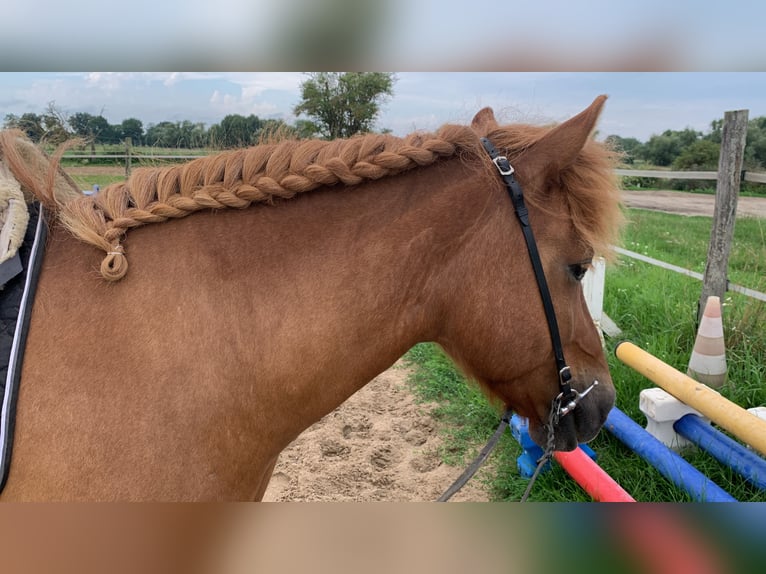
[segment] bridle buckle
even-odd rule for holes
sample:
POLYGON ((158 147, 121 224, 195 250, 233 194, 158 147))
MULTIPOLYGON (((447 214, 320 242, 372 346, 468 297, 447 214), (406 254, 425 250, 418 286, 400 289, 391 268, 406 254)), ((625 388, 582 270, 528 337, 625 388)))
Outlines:
POLYGON ((560 369, 559 373, 559 377, 560 385, 564 386, 568 384, 572 377, 570 367, 567 365, 560 369))
POLYGON ((516 171, 505 156, 498 156, 491 159, 493 163, 494 163, 498 170, 501 175, 505 176, 513 174, 516 171))

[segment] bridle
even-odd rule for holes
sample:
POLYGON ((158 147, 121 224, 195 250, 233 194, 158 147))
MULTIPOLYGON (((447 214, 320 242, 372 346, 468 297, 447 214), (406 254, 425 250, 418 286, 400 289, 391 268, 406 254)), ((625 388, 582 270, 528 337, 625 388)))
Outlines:
MULTIPOLYGON (((574 410, 577 405, 599 382, 595 380, 592 385, 582 392, 575 391, 570 383, 572 377, 570 368, 566 362, 552 299, 533 232, 530 224, 528 210, 524 201, 522 188, 513 175, 515 171, 506 156, 501 155, 489 140, 484 137, 479 140, 497 169, 505 185, 520 223, 542 301, 551 341, 558 374, 559 393, 552 400, 549 419, 547 423, 547 445, 522 499, 525 501, 537 476, 544 465, 552 457, 555 441, 555 430, 566 415, 574 410)), ((503 415, 496 432, 474 462, 437 501, 443 502, 447 500, 472 477, 493 449, 510 420, 510 410, 503 415)))
POLYGON ((520 223, 542 301, 552 345, 559 381, 559 388, 560 392, 554 399, 552 403, 559 419, 574 409, 579 401, 590 389, 581 394, 573 390, 570 384, 571 378, 571 370, 565 361, 559 330, 551 295, 544 272, 539 252, 529 220, 528 210, 524 202, 523 193, 520 185, 514 177, 514 170, 506 156, 500 155, 492 143, 486 138, 481 138, 481 142, 497 169, 505 185, 513 204, 518 219, 520 223))

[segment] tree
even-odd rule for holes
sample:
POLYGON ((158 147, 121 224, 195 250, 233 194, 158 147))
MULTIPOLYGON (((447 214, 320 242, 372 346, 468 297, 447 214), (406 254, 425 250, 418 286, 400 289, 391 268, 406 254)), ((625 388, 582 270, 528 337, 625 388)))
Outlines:
POLYGON ((47 106, 45 113, 41 116, 44 133, 41 140, 51 144, 58 145, 64 142, 69 138, 71 134, 68 127, 68 118, 66 114, 56 106, 55 101, 50 101, 47 106))
POLYGON ((701 137, 701 133, 690 128, 679 131, 677 130, 667 130, 660 135, 653 135, 640 150, 641 156, 651 164, 659 166, 668 166, 672 165, 676 158, 687 148, 696 142, 701 137))
POLYGON ((229 114, 223 118, 220 124, 213 124, 208 131, 208 140, 211 146, 222 148, 243 147, 258 143, 261 133, 265 129, 273 129, 272 124, 276 121, 281 122, 281 120, 263 120, 257 116, 252 114, 246 117, 239 114, 229 114))
POLYGON ((722 139, 722 135, 723 119, 716 119, 711 122, 711 131, 705 139, 709 139, 715 143, 720 144, 722 139))
POLYGON ((92 153, 95 153, 95 143, 115 143, 119 141, 120 137, 120 127, 109 124, 108 120, 102 115, 95 116, 91 114, 83 112, 78 112, 68 117, 68 123, 75 134, 89 142, 91 146, 92 153))
POLYGON ((394 75, 390 73, 368 72, 354 72, 342 73, 321 72, 310 74, 307 80, 301 84, 301 101, 293 110, 296 115, 305 115, 311 118, 323 136, 330 139, 349 137, 359 133, 369 132, 379 113, 381 104, 386 97, 393 94, 394 75))
POLYGON ((256 116, 252 115, 248 118, 239 114, 231 114, 224 117, 220 124, 222 133, 222 138, 221 145, 225 147, 241 147, 249 145, 252 141, 253 135, 259 131, 261 126, 261 121, 256 116))
POLYGON ((624 154, 623 161, 627 164, 633 164, 635 159, 640 156, 641 149, 643 145, 638 139, 632 137, 626 138, 616 135, 609 135, 605 140, 605 142, 611 149, 624 154))
POLYGON ((309 139, 317 137, 321 135, 320 128, 316 123, 309 120, 301 119, 297 119, 294 125, 298 138, 305 139, 309 139))
POLYGON ((37 114, 31 113, 23 113, 20 117, 13 114, 8 114, 5 116, 4 127, 7 129, 18 129, 24 132, 30 140, 37 143, 41 141, 46 131, 43 126, 42 117, 37 114))
POLYGON ((91 120, 94 116, 85 112, 76 112, 69 117, 69 125, 76 135, 83 138, 87 138, 92 136, 91 131, 91 120))
POLYGON ((651 164, 659 166, 669 166, 680 153, 680 147, 678 139, 664 134, 662 135, 654 135, 646 142, 641 151, 643 159, 645 159, 651 164))
POLYGON ((261 127, 256 137, 251 143, 256 144, 275 139, 279 141, 285 138, 290 138, 295 139, 301 137, 298 129, 294 126, 286 124, 283 120, 271 118, 262 121, 261 127))
POLYGON ((745 153, 745 166, 748 168, 761 168, 766 167, 766 117, 760 116, 750 120, 748 124, 745 153))
POLYGON ((197 148, 205 146, 206 136, 203 123, 194 123, 188 120, 184 120, 181 122, 177 122, 178 139, 177 146, 183 148, 197 148))
POLYGON ((133 145, 139 145, 143 144, 144 132, 142 121, 135 118, 127 118, 122 121, 119 128, 120 139, 124 141, 127 138, 131 138, 133 145))
POLYGON ((720 151, 720 145, 712 141, 703 139, 695 142, 685 148, 677 158, 673 161, 673 168, 677 170, 717 170, 720 151))
POLYGON ((163 121, 155 125, 150 125, 146 132, 146 136, 145 140, 148 145, 160 147, 178 147, 180 136, 177 124, 169 121, 163 121))

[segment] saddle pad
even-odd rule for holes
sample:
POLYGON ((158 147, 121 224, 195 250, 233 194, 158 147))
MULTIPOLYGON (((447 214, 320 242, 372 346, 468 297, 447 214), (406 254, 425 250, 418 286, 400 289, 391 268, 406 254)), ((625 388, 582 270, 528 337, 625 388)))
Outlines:
POLYGON ((30 218, 22 245, 17 249, 22 271, 7 282, 0 292, 0 401, 2 406, 0 412, 0 493, 7 480, 11 458, 16 405, 24 350, 37 280, 42 260, 47 230, 42 208, 36 203, 29 206, 30 218))

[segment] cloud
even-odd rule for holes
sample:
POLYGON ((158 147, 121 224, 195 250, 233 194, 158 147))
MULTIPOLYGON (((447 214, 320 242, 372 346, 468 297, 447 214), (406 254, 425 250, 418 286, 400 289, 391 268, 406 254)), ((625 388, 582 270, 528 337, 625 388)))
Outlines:
POLYGON ((247 95, 244 94, 244 89, 239 96, 221 92, 215 89, 209 101, 213 110, 222 115, 232 114, 266 116, 277 114, 281 110, 278 106, 272 103, 263 101, 256 101, 256 94, 251 93, 247 95))
POLYGON ((148 84, 155 82, 160 83, 167 87, 172 87, 184 81, 189 81, 213 78, 222 74, 199 73, 189 72, 90 72, 85 75, 85 80, 88 86, 106 91, 115 91, 123 88, 127 85, 139 83, 148 84))
POLYGON ((291 91, 297 91, 302 81, 305 79, 304 74, 297 72, 277 72, 275 73, 239 73, 225 74, 224 77, 229 81, 241 86, 245 97, 255 97, 268 90, 291 91))

